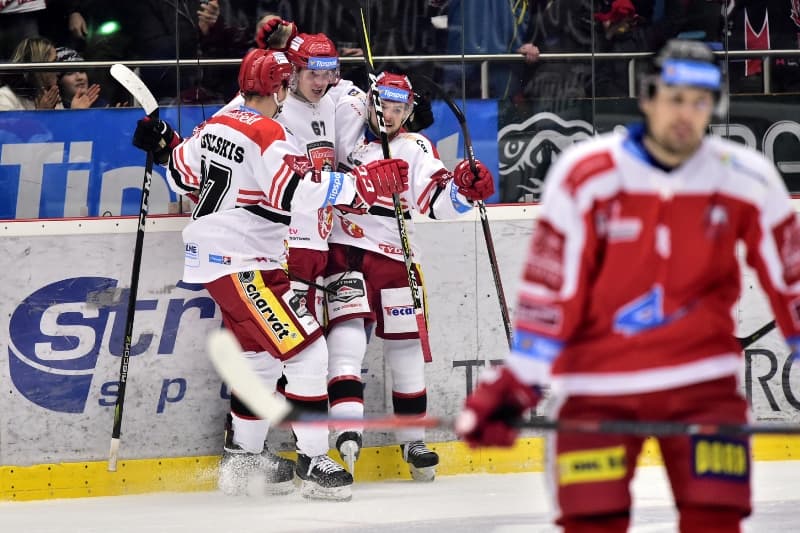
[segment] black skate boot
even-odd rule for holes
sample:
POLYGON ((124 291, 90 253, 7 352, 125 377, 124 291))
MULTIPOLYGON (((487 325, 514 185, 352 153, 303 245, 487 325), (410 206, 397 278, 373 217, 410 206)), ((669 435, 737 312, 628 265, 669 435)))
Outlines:
POLYGON ((227 495, 238 495, 287 494, 293 490, 293 482, 295 463, 274 454, 265 447, 264 451, 260 454, 248 452, 233 442, 233 431, 229 414, 225 432, 225 442, 218 474, 218 488, 227 495))
POLYGON ((362 445, 362 436, 360 433, 353 431, 345 431, 338 436, 336 443, 336 447, 339 452, 342 459, 350 473, 354 474, 355 463, 359 456, 362 445))
POLYGON ((411 475, 414 480, 429 482, 434 480, 436 468, 439 462, 439 457, 437 453, 429 449, 423 441, 412 441, 400 445, 403 458, 409 465, 411 475))
POLYGON ((266 477, 266 493, 278 495, 291 493, 294 489, 294 473, 296 466, 295 462, 272 452, 266 446, 261 454, 264 461, 264 465, 266 477))
POLYGON ((352 496, 352 489, 353 477, 341 466, 326 455, 311 457, 298 453, 296 474, 301 481, 300 491, 301 495, 310 499, 320 499, 340 501, 349 501, 352 496))

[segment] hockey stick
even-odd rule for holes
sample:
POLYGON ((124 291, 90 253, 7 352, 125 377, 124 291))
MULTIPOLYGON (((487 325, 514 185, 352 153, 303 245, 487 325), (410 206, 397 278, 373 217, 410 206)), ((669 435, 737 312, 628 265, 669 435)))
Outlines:
MULTIPOLYGON (((393 193, 392 198, 408 280, 411 293, 416 321, 425 362, 432 362, 432 357, 425 315, 420 294, 421 288, 412 261, 412 254, 407 227, 399 194, 393 193)), ((365 53, 365 62, 367 69, 369 84, 380 134, 381 143, 384 159, 391 158, 389 142, 384 119, 380 95, 377 89, 377 78, 375 73, 367 27, 363 8, 361 8, 362 34, 365 53)))
MULTIPOLYGON (((512 327, 507 304, 503 288, 488 218, 484 201, 477 201, 486 246, 499 303, 501 314, 509 348, 512 344, 512 327)), ((422 81, 424 85, 435 91, 446 103, 458 121, 463 135, 465 152, 474 176, 477 180, 478 175, 474 150, 465 115, 449 94, 432 79, 424 75, 417 75, 414 79, 422 81)))
MULTIPOLYGON (((352 427, 353 418, 334 418, 316 413, 307 413, 294 407, 285 399, 267 388, 242 355, 241 349, 235 338, 228 330, 220 329, 210 333, 207 343, 209 358, 223 380, 251 410, 255 415, 270 421, 271 425, 298 423, 339 428, 352 427)), ((582 433, 625 434, 643 436, 787 434, 800 434, 800 424, 744 424, 617 420, 596 421, 582 420, 553 420, 541 417, 534 418, 519 421, 516 426, 521 429, 582 433)), ((368 417, 358 420, 359 424, 368 429, 394 429, 406 427, 439 428, 453 429, 454 419, 450 418, 398 416, 390 416, 368 417)))
MULTIPOLYGON (((121 432, 121 427, 134 322, 145 227, 152 176, 153 153, 147 152, 136 239, 133 259, 125 328, 125 332, 118 384, 118 395, 116 400, 108 464, 108 471, 116 472, 121 432)), ((140 78, 127 67, 121 64, 114 64, 110 70, 111 75, 141 104, 145 112, 152 120, 157 120, 159 111, 157 102, 140 78)))
POLYGON ((774 329, 776 326, 776 321, 772 320, 754 332, 749 335, 745 337, 737 337, 736 339, 740 344, 743 349, 758 341, 759 340, 774 329))

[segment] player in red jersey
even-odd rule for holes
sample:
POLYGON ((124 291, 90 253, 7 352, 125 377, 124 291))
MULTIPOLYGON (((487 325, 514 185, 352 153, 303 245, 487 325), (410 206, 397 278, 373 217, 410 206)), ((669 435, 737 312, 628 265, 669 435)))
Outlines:
MULTIPOLYGON (((578 144, 562 154, 548 173, 540 217, 533 236, 518 297, 513 346, 503 368, 482 379, 457 420, 456 431, 471 445, 511 445, 516 437, 514 422, 541 400, 541 386, 550 385, 549 416, 573 420, 646 420, 746 424, 748 406, 737 385, 742 350, 735 337, 732 310, 740 294, 740 269, 736 252, 739 242, 746 246, 748 264, 756 270, 782 331, 794 349, 800 341, 800 227, 785 186, 773 164, 756 151, 706 133, 713 113, 725 111, 724 81, 711 50, 700 42, 673 40, 655 58, 653 71, 643 79, 640 104, 645 124, 578 144)), ((567 532, 623 532, 629 527, 631 499, 629 488, 644 437, 627 435, 559 433, 548 436, 548 470, 558 503, 557 522, 567 532)), ((741 520, 751 512, 749 439, 745 436, 685 436, 659 437, 661 452, 675 499, 681 533, 739 532, 741 520)))

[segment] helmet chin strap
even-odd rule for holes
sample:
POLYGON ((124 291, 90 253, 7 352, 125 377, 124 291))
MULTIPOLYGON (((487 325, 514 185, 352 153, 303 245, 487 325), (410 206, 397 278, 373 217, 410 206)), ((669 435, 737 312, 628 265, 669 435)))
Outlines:
POLYGON ((275 118, 281 113, 283 105, 283 102, 278 100, 277 92, 272 94, 276 107, 276 109, 271 118, 275 118))

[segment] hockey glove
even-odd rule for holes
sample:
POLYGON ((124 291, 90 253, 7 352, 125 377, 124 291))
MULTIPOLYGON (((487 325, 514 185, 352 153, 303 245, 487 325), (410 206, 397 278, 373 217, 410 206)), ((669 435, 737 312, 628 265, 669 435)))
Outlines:
POLYGON ((272 18, 262 25, 259 29, 256 37, 256 41, 258 48, 265 49, 270 49, 280 51, 285 51, 292 40, 298 33, 296 25, 292 22, 283 20, 279 18, 272 18), (287 26, 290 26, 290 32, 283 47, 279 47, 273 38, 280 29, 287 26))
POLYGON ((383 159, 370 162, 365 165, 355 167, 350 172, 354 177, 356 193, 354 200, 350 206, 337 205, 336 207, 345 212, 363 213, 365 209, 374 204, 379 197, 389 197, 396 193, 404 192, 408 187, 408 162, 398 159, 383 159))
POLYGON ((413 112, 405 126, 408 131, 414 132, 418 132, 431 126, 434 122, 434 117, 432 111, 430 100, 427 96, 415 91, 414 96, 414 107, 413 112))
POLYGON ((453 173, 454 177, 454 183, 458 186, 458 191, 471 201, 485 200, 494 193, 494 179, 489 169, 482 163, 478 160, 475 160, 476 168, 477 172, 473 172, 471 168, 468 160, 462 160, 456 167, 453 173))
POLYGON ((524 412, 535 407, 541 398, 539 387, 525 386, 508 368, 504 367, 497 372, 492 373, 491 377, 485 375, 475 390, 466 400, 464 408, 457 418, 455 424, 455 433, 472 447, 487 446, 500 446, 509 447, 513 445, 518 433, 515 425, 521 418, 524 412))
POLYGON ((181 139, 168 123, 162 120, 154 120, 149 117, 145 117, 138 121, 133 135, 132 144, 136 147, 148 152, 152 152, 156 163, 160 165, 165 165, 168 161, 172 151, 181 141, 181 139))

